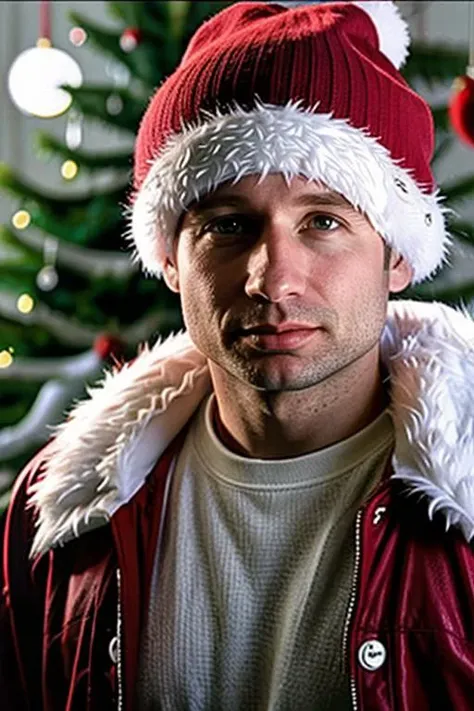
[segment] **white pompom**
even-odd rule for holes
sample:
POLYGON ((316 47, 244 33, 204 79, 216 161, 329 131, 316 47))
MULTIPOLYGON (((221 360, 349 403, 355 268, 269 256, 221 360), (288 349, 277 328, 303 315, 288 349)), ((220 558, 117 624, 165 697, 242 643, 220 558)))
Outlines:
POLYGON ((408 26, 406 22, 402 17, 398 7, 390 0, 385 0, 379 1, 371 0, 363 1, 355 0, 355 4, 365 11, 371 18, 378 32, 380 46, 380 50, 392 63, 397 69, 401 68, 408 57, 410 41, 410 36, 408 26))
MULTIPOLYGON (((391 0, 383 0, 379 1, 373 0, 353 0, 353 4, 357 5, 370 16, 377 30, 379 38, 380 51, 388 58, 397 69, 401 68, 408 57, 410 41, 409 29, 398 8, 391 0)), ((274 3, 291 8, 301 5, 323 4, 326 0, 282 1, 274 3)))

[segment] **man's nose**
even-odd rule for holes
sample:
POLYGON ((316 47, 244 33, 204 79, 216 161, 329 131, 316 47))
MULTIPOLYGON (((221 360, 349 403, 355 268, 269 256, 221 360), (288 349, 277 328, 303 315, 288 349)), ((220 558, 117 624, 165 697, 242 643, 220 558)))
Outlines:
POLYGON ((281 226, 269 226, 263 230, 259 240, 255 245, 249 257, 248 264, 248 273, 245 290, 249 298, 259 298, 276 303, 292 297, 302 296, 306 288, 308 260, 298 236, 293 235, 287 227, 281 226))

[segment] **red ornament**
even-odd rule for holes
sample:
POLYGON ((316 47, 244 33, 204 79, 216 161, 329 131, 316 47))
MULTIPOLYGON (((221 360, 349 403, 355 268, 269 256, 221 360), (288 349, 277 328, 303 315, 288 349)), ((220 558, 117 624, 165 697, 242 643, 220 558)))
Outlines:
POLYGON ((87 39, 87 33, 82 27, 76 26, 71 29, 69 33, 69 39, 72 44, 77 47, 81 47, 85 43, 87 39))
POLYGON ((139 28, 135 27, 130 27, 125 29, 121 36, 119 41, 121 49, 125 52, 129 53, 135 50, 135 49, 140 43, 142 39, 142 34, 139 28))
POLYGON ((466 75, 455 79, 453 86, 454 92, 449 103, 449 116, 452 127, 463 141, 474 148, 474 79, 466 75))
POLYGON ((112 356, 116 356, 121 351, 123 346, 118 338, 109 334, 105 333, 100 335, 94 340, 93 350, 104 360, 112 356))

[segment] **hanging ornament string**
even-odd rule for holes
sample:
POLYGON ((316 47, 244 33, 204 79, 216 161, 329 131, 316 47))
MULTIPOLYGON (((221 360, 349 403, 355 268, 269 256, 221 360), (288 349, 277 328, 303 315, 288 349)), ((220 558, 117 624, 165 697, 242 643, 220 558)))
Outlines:
POLYGON ((427 4, 425 3, 421 4, 416 2, 412 3, 413 8, 412 13, 412 17, 414 16, 414 22, 416 29, 416 40, 422 43, 426 41, 426 16, 427 4))
POLYGON ((51 26, 50 5, 49 0, 40 0, 40 7, 39 11, 40 15, 40 32, 38 42, 45 40, 51 47, 51 26))
POLYGON ((474 79, 474 13, 473 9, 472 2, 469 2, 468 5, 469 30, 469 64, 467 70, 467 75, 472 79, 474 79))
POLYGON ((460 139, 471 147, 474 147, 474 17, 473 2, 467 3, 468 13, 469 43, 469 52, 468 65, 464 76, 456 78, 453 84, 453 93, 450 100, 448 109, 450 121, 454 130, 458 135, 460 139))
POLYGON ((44 261, 44 265, 37 275, 36 282, 38 287, 43 291, 50 291, 54 290, 58 283, 59 278, 56 269, 56 261, 58 246, 58 242, 53 238, 49 237, 45 239, 43 253, 44 261))

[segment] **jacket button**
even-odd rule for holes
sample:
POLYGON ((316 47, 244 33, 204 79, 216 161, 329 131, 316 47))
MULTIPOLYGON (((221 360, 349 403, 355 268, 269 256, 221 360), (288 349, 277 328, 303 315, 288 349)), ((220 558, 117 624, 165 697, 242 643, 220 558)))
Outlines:
POLYGON ((118 637, 114 636, 110 642, 108 648, 109 656, 111 660, 114 664, 117 664, 118 660, 118 637))
POLYGON ((364 642, 360 647, 358 653, 358 661, 363 668, 368 671, 374 671, 380 668, 385 661, 387 655, 385 647, 380 641, 374 639, 364 642))

